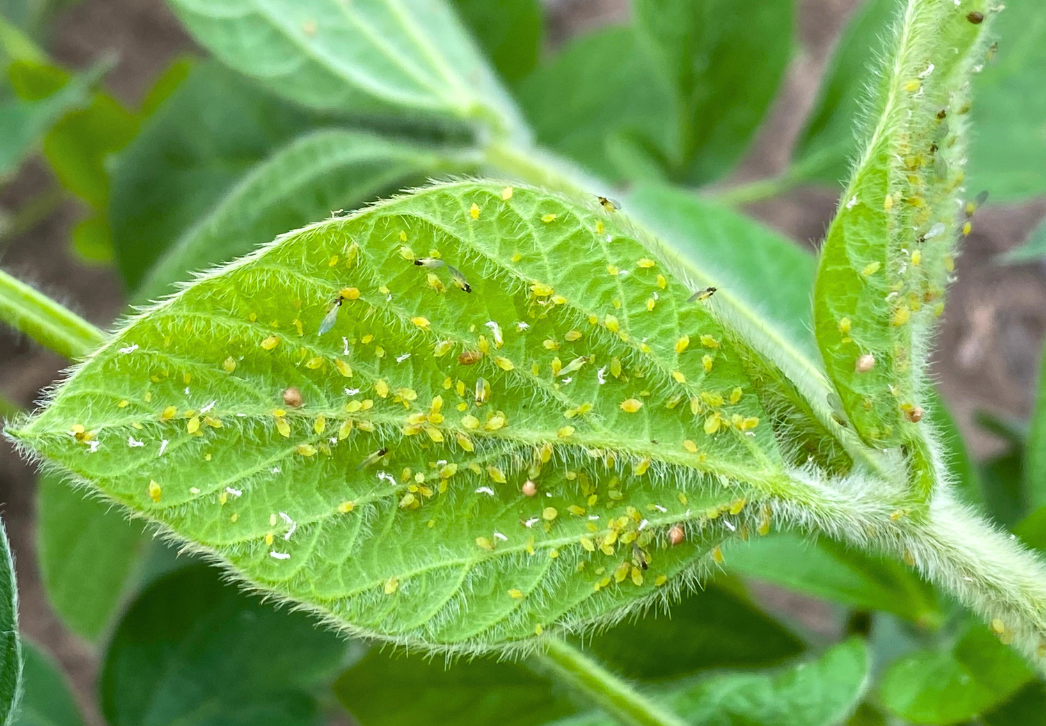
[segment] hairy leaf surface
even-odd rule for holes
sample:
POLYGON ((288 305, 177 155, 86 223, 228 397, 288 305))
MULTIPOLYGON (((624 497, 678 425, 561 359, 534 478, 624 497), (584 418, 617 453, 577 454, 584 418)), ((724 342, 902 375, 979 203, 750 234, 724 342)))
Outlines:
POLYGON ((621 214, 524 188, 460 182, 435 188, 301 230, 201 281, 134 320, 72 376, 41 415, 8 431, 25 446, 176 535, 207 549, 247 580, 316 609, 351 631, 435 647, 474 650, 527 641, 555 626, 581 628, 658 597, 710 565, 724 536, 770 526, 758 498, 786 468, 740 354, 715 314, 715 299, 693 302, 672 253, 641 240, 621 214), (686 540, 669 547, 669 528, 683 528, 686 540), (534 481, 534 497, 523 494, 526 480, 534 481))
POLYGON ((217 4, 206 0, 168 0, 194 37, 225 64, 260 81, 277 93, 310 108, 364 115, 391 111, 471 121, 483 120, 501 131, 525 135, 524 127, 512 102, 445 0, 234 0, 217 4))
POLYGON ((17 588, 10 548, 5 528, 0 521, 0 722, 6 723, 18 706, 22 691, 22 669, 23 663, 21 642, 18 629, 18 607, 17 588))
POLYGON ((962 225, 955 202, 962 192, 970 68, 979 58, 989 22, 971 24, 965 15, 974 10, 985 11, 985 2, 967 3, 960 8, 946 3, 911 2, 877 103, 881 114, 825 238, 815 290, 815 333, 831 380, 835 384, 843 411, 866 444, 886 446, 919 439, 912 426, 922 417, 926 353, 932 324, 943 310, 943 296, 951 270, 955 239, 962 225))

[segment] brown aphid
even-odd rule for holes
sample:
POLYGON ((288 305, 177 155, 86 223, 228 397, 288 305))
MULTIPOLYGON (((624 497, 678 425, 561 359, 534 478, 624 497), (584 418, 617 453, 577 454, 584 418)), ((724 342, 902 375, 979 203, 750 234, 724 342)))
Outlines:
POLYGON ((942 120, 946 118, 947 114, 947 110, 946 108, 942 108, 936 115, 937 120, 942 120))
POLYGON ((966 18, 971 24, 978 25, 982 23, 984 19, 984 14, 979 11, 972 11, 966 15, 966 18))
POLYGON ((483 356, 482 351, 470 351, 466 351, 459 355, 458 362, 461 365, 469 366, 474 364, 480 360, 483 356))
POLYGON ((872 370, 875 364, 875 357, 869 353, 863 355, 858 358, 855 364, 855 372, 860 373, 866 373, 872 370))
POLYGON ((282 396, 285 405, 295 408, 301 407, 303 404, 303 397, 300 390, 296 387, 292 386, 283 391, 282 396))
POLYGON ((908 420, 913 423, 917 423, 923 419, 924 411, 920 406, 916 406, 905 410, 905 414, 908 420))
POLYGON ((682 527, 678 525, 673 525, 668 532, 669 543, 673 546, 680 544, 685 540, 685 533, 682 527))
POLYGON ((536 495, 537 491, 537 487, 534 481, 528 479, 522 486, 522 494, 528 497, 532 497, 536 495))

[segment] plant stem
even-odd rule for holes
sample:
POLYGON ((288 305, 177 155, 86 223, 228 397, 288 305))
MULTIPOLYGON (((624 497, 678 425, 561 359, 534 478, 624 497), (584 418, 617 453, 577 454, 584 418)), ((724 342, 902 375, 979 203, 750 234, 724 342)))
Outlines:
POLYGON ((67 358, 81 358, 102 343, 104 336, 101 330, 50 298, 0 270, 0 319, 29 336, 42 345, 67 358))
POLYGON ((551 672, 578 691, 584 694, 596 705, 619 722, 631 726, 685 726, 685 722, 677 716, 666 711, 618 677, 565 641, 551 638, 544 653, 533 657, 539 667, 551 672))

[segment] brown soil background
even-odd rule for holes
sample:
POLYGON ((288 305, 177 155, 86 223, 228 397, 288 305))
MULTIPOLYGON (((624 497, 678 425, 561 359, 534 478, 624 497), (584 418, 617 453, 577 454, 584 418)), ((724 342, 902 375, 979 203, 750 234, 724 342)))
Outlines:
MULTIPOLYGON (((958 263, 959 280, 952 289, 933 367, 944 397, 959 421, 972 454, 980 460, 999 451, 1001 443, 972 423, 974 413, 981 410, 1019 421, 1029 416, 1046 324, 1046 268, 1041 264, 1001 267, 992 261, 997 254, 1020 244, 1046 210, 1045 200, 1023 206, 984 209, 958 263)), ((194 46, 161 0, 88 0, 56 15, 46 46, 55 59, 70 67, 83 68, 105 51, 117 51, 120 61, 107 78, 108 88, 123 101, 135 107, 159 72, 179 53, 194 52, 194 46)), ((34 474, 4 443, 0 443, 0 512, 8 528, 17 562, 23 632, 56 656, 71 678, 89 724, 102 724, 94 699, 99 655, 95 649, 67 632, 49 609, 40 581, 34 551, 34 474)), ((730 181, 734 183, 774 175, 784 169, 842 25, 861 0, 799 0, 799 48, 755 144, 730 181)), ((122 311, 125 301, 115 272, 103 267, 86 267, 69 253, 69 231, 85 212, 71 200, 25 233, 0 241, 0 262, 6 270, 37 286, 104 328, 122 311)), ((746 211, 805 246, 816 247, 835 208, 836 191, 803 186, 777 198, 749 206, 746 211)), ((0 392, 11 401, 28 408, 57 376, 65 362, 6 329, 0 330, 0 392)), ((628 0, 547 0, 550 50, 577 32, 628 18, 628 0)), ((15 209, 52 185, 44 166, 32 161, 0 194, 0 208, 15 209)), ((769 596, 814 630, 832 629, 830 612, 824 605, 779 592, 769 596)))

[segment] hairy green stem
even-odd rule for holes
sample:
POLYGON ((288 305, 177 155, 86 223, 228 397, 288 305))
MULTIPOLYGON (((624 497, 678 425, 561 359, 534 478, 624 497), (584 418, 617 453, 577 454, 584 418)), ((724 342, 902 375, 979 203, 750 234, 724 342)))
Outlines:
POLYGON ((6 273, 0 270, 0 319, 29 336, 42 345, 67 358, 81 358, 103 342, 105 336, 101 330, 52 299, 6 273))
POLYGON ((544 653, 532 657, 538 667, 555 675, 560 680, 571 685, 575 690, 584 694, 597 706, 621 723, 630 726, 684 726, 685 722, 677 716, 666 711, 620 678, 610 672, 576 648, 563 640, 551 639, 544 653))

